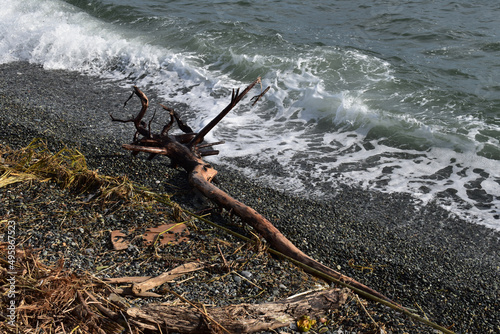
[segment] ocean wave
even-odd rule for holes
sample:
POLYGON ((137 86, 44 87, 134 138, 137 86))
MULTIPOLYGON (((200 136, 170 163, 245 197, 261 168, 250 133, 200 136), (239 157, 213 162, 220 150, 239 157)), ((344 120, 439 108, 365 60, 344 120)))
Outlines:
MULTIPOLYGON (((263 87, 271 87, 264 100, 254 108, 244 103, 227 116, 207 139, 226 140, 224 153, 213 161, 228 163, 250 175, 255 175, 274 187, 325 197, 332 193, 338 181, 389 191, 409 192, 422 202, 437 200, 464 216, 474 214, 478 221, 499 228, 500 190, 499 159, 499 125, 491 121, 492 109, 479 107, 495 102, 481 90, 465 93, 450 86, 439 85, 440 79, 460 78, 472 82, 478 79, 466 72, 447 68, 438 71, 408 63, 402 58, 387 57, 367 49, 317 43, 300 44, 278 30, 276 25, 261 27, 250 22, 221 19, 211 22, 204 19, 186 21, 157 11, 158 17, 139 8, 105 7, 100 1, 72 2, 78 7, 56 0, 11 2, 0 0, 0 63, 22 60, 39 64, 48 69, 65 69, 116 80, 123 85, 136 85, 156 92, 163 103, 181 103, 190 105, 184 116, 193 128, 200 128, 228 104, 232 88, 242 87, 261 75, 263 87)), ((251 6, 251 2, 237 5, 251 6)))

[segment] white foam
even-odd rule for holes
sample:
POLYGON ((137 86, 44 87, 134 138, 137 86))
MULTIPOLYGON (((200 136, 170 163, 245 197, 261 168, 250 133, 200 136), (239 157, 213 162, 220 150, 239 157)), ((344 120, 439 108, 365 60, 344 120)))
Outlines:
POLYGON ((57 0, 39 1, 30 0, 20 1, 2 1, 0 3, 2 10, 0 17, 0 63, 22 60, 43 65, 47 69, 60 69, 73 70, 92 75, 103 75, 123 79, 127 78, 136 82, 161 84, 169 81, 174 82, 187 80, 176 85, 199 83, 207 80, 197 67, 190 65, 189 59, 192 55, 177 52, 154 45, 144 44, 139 37, 133 37, 130 33, 120 32, 111 26, 75 9, 71 6, 57 0))
MULTIPOLYGON (((341 50, 330 47, 308 48, 288 56, 268 54, 255 55, 233 50, 221 50, 220 59, 205 63, 202 55, 144 43, 140 37, 100 21, 58 0, 34 0, 12 1, 0 0, 0 63, 22 60, 40 64, 46 68, 74 70, 89 74, 120 79, 157 90, 164 100, 186 103, 194 110, 187 120, 193 128, 200 129, 229 103, 231 88, 245 87, 253 78, 241 78, 231 68, 243 67, 250 72, 261 72, 264 86, 272 86, 265 99, 252 109, 244 102, 224 119, 209 136, 207 140, 227 140, 220 157, 210 159, 226 164, 229 158, 243 158, 256 165, 271 163, 280 165, 287 175, 265 174, 258 167, 241 169, 248 175, 253 175, 273 186, 292 191, 311 192, 309 183, 333 185, 340 181, 387 191, 409 192, 424 203, 435 199, 438 194, 451 187, 468 206, 468 210, 456 202, 442 201, 444 205, 464 216, 469 215, 483 224, 500 229, 500 221, 492 218, 500 209, 500 194, 498 161, 477 156, 482 144, 475 143, 475 138, 486 125, 476 116, 457 118, 457 133, 461 124, 469 124, 467 133, 450 134, 452 128, 406 112, 394 113, 383 109, 377 99, 384 100, 384 95, 374 96, 372 91, 387 84, 397 86, 391 66, 388 62, 355 50, 341 50), (401 149, 388 146, 376 139, 367 142, 366 137, 373 128, 378 126, 389 128, 398 127, 407 135, 433 144, 425 151, 401 149), (483 191, 496 196, 490 210, 479 210, 468 196, 466 185, 477 179, 476 167, 490 174, 481 184, 483 191), (451 164, 451 177, 428 179, 431 175, 451 164)), ((391 99, 403 104, 416 96, 388 90, 391 99)), ((433 103, 424 96, 414 104, 425 111, 433 103)), ((495 138, 488 138, 487 144, 499 145, 495 138)), ((449 103, 446 107, 451 111, 454 107, 449 103)))

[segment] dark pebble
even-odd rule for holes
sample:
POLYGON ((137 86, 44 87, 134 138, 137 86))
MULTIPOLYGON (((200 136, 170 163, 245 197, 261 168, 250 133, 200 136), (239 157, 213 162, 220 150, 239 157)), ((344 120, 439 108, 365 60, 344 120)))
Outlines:
MULTIPOLYGON (((500 333, 500 233, 482 226, 461 220, 433 203, 419 208, 409 194, 387 193, 344 185, 336 185, 334 198, 328 201, 294 197, 250 181, 227 167, 216 166, 218 186, 263 214, 301 249, 332 268, 340 267, 343 273, 379 291, 405 306, 416 310, 438 324, 449 326, 458 333, 500 333)), ((24 63, 0 64, 0 142, 15 147, 26 146, 33 138, 44 137, 52 149, 60 148, 60 143, 78 147, 87 156, 89 167, 110 175, 127 175, 130 179, 159 191, 174 194, 172 198, 186 208, 193 209, 198 205, 182 170, 168 168, 166 159, 145 160, 131 157, 121 150, 121 144, 131 142, 133 132, 129 124, 110 123, 109 112, 119 116, 127 115, 139 105, 137 101, 130 101, 130 108, 125 111, 120 107, 130 94, 130 90, 121 88, 116 84, 63 71, 45 71, 37 66, 24 63)), ((63 256, 70 268, 86 271, 109 265, 100 275, 154 275, 162 273, 168 264, 175 265, 175 260, 168 256, 171 249, 161 251, 162 260, 146 262, 135 246, 124 252, 112 252, 107 238, 91 234, 98 230, 127 229, 161 218, 150 212, 125 211, 106 208, 98 219, 91 211, 88 218, 71 217, 64 228, 71 231, 70 237, 59 235, 58 222, 45 222, 52 225, 40 230, 26 226, 23 233, 33 247, 41 247, 46 261, 56 261, 63 256), (84 250, 94 249, 92 257, 84 250)), ((202 284, 225 274, 197 273, 192 285, 174 286, 189 299, 204 303, 226 303, 264 301, 292 294, 314 285, 304 286, 304 275, 272 257, 266 260, 274 272, 268 274, 269 284, 264 280, 255 283, 258 287, 245 288, 234 274, 228 279, 202 284), (288 289, 278 289, 282 295, 274 296, 280 282, 288 289), (250 297, 260 293, 261 288, 268 292, 256 299, 250 297)), ((14 199, 27 203, 41 194, 61 191, 46 185, 23 188, 23 195, 1 191, 3 205, 0 209, 0 217, 16 214, 15 210, 25 210, 14 199)), ((248 263, 249 267, 238 269, 241 274, 245 271, 256 273, 255 266, 261 265, 264 259, 250 259, 238 253, 232 261, 236 264, 248 263)), ((412 323, 376 305, 371 307, 381 313, 380 320, 394 323, 412 323)), ((214 215, 213 219, 233 229, 240 230, 227 215, 214 215)), ((184 105, 174 105, 188 121, 193 112, 184 105)), ((201 233, 193 237, 209 244, 214 239, 201 233)), ((54 202, 45 206, 46 213, 57 210, 59 203, 54 202)), ((435 172, 434 178, 439 179, 450 172, 446 169, 435 172)), ((174 251, 181 257, 189 251, 179 245, 174 251)), ((419 327, 418 332, 433 333, 432 329, 419 327)), ((166 119, 158 115, 156 122, 162 124, 166 119)), ((156 103, 169 101, 156 101, 152 91, 150 97, 156 103)), ((451 191, 441 196, 454 196, 451 191)), ((241 159, 234 164, 248 163, 241 159)), ((340 327, 331 330, 334 334, 340 327)))

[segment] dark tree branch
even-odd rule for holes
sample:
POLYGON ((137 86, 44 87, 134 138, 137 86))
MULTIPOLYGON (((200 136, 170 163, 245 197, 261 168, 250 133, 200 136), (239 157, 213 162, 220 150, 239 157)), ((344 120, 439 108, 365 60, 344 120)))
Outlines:
POLYGON ((134 94, 140 98, 142 106, 141 110, 135 118, 124 120, 115 118, 110 114, 112 121, 125 123, 134 122, 135 127, 137 132, 136 135, 139 134, 146 137, 150 137, 150 131, 146 127, 146 123, 142 121, 142 117, 143 118, 147 110, 149 105, 149 101, 145 94, 136 86, 134 86, 134 91, 124 104, 124 107, 131 98, 132 98, 134 94))
POLYGON ((170 113, 175 119, 178 125, 179 129, 180 129, 185 133, 193 133, 194 131, 186 124, 182 121, 177 113, 174 109, 165 107, 166 106, 161 105, 164 109, 170 112, 170 113))
POLYGON ((253 102, 252 106, 254 106, 260 99, 270 88, 270 86, 269 86, 260 94, 255 96, 251 99, 253 102))
POLYGON ((207 134, 236 106, 241 100, 256 84, 261 82, 260 76, 251 84, 240 94, 238 88, 235 93, 234 89, 233 89, 231 101, 226 108, 221 111, 218 116, 217 116, 198 133, 188 145, 188 147, 192 147, 202 142, 207 134))
MULTIPOLYGON (((207 147, 211 144, 201 144, 206 134, 214 128, 223 118, 256 84, 261 82, 259 77, 240 94, 238 89, 232 93, 231 102, 206 126, 198 133, 186 133, 179 135, 168 135, 165 128, 160 135, 151 134, 148 130, 144 131, 142 119, 146 112, 148 105, 147 97, 135 86, 134 93, 141 99, 142 108, 137 117, 133 120, 138 134, 144 137, 129 145, 126 144, 122 147, 135 153, 144 152, 154 155, 159 154, 168 156, 173 164, 181 167, 187 171, 190 184, 196 188, 208 198, 239 216, 265 238, 271 247, 291 258, 329 276, 338 281, 347 283, 353 287, 393 304, 398 305, 382 294, 318 262, 301 251, 264 217, 253 209, 238 201, 210 183, 217 171, 200 158, 204 155, 217 154, 215 150, 200 151, 199 148, 207 147)), ((180 128, 188 129, 171 108, 165 108, 177 122, 180 128)), ((267 89, 254 99, 259 100, 268 89, 267 89)))

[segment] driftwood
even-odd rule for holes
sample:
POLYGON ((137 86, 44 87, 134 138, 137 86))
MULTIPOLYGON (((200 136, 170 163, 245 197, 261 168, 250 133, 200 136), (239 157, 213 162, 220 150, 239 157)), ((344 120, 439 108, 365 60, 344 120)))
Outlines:
POLYGON ((329 289, 324 291, 310 293, 279 301, 261 304, 247 304, 231 305, 223 307, 205 307, 201 310, 188 306, 178 306, 159 304, 150 304, 137 308, 129 308, 126 312, 130 323, 142 330, 146 330, 166 332, 195 333, 211 333, 219 331, 230 333, 250 333, 267 330, 271 330, 287 326, 304 315, 321 313, 330 310, 337 309, 344 304, 349 294, 348 289, 329 289))
MULTIPOLYGON (((170 122, 164 127, 160 133, 152 133, 150 125, 146 124, 143 120, 149 105, 148 97, 138 88, 134 86, 134 91, 129 99, 135 94, 140 98, 142 106, 141 110, 135 118, 124 120, 117 119, 111 116, 113 121, 126 122, 133 122, 136 129, 133 144, 124 144, 122 147, 136 154, 140 152, 150 153, 150 159, 159 154, 168 156, 173 165, 182 167, 188 174, 189 182, 205 196, 214 202, 237 215, 245 222, 255 229, 268 243, 274 249, 297 261, 338 281, 346 283, 355 288, 366 293, 384 300, 393 305, 398 305, 382 294, 349 277, 342 274, 322 264, 308 256, 300 250, 263 216, 253 209, 231 197, 210 182, 218 172, 211 166, 200 158, 205 155, 217 154, 219 152, 207 148, 220 143, 208 144, 203 144, 204 138, 227 113, 238 104, 241 100, 256 84, 260 83, 259 77, 242 92, 233 90, 230 103, 206 126, 197 133, 192 132, 191 128, 184 124, 173 110, 163 106, 170 114, 170 122), (179 135, 172 135, 168 133, 175 121, 184 133, 179 135)), ((262 93, 252 99, 256 102, 269 89, 268 88, 262 93)))
POLYGON ((165 283, 170 282, 179 277, 185 274, 203 269, 204 265, 202 263, 190 262, 192 263, 187 263, 173 269, 158 276, 139 283, 135 283, 132 287, 133 293, 137 295, 159 286, 165 283))
POLYGON ((175 279, 192 272, 204 269, 206 267, 203 263, 197 262, 189 262, 181 265, 173 269, 163 273, 155 277, 146 276, 142 277, 130 277, 108 278, 103 279, 103 282, 107 284, 117 284, 130 283, 131 285, 124 288, 113 288, 113 292, 120 295, 131 295, 137 297, 151 297, 155 298, 162 297, 162 295, 147 291, 169 282, 173 282, 175 279))

